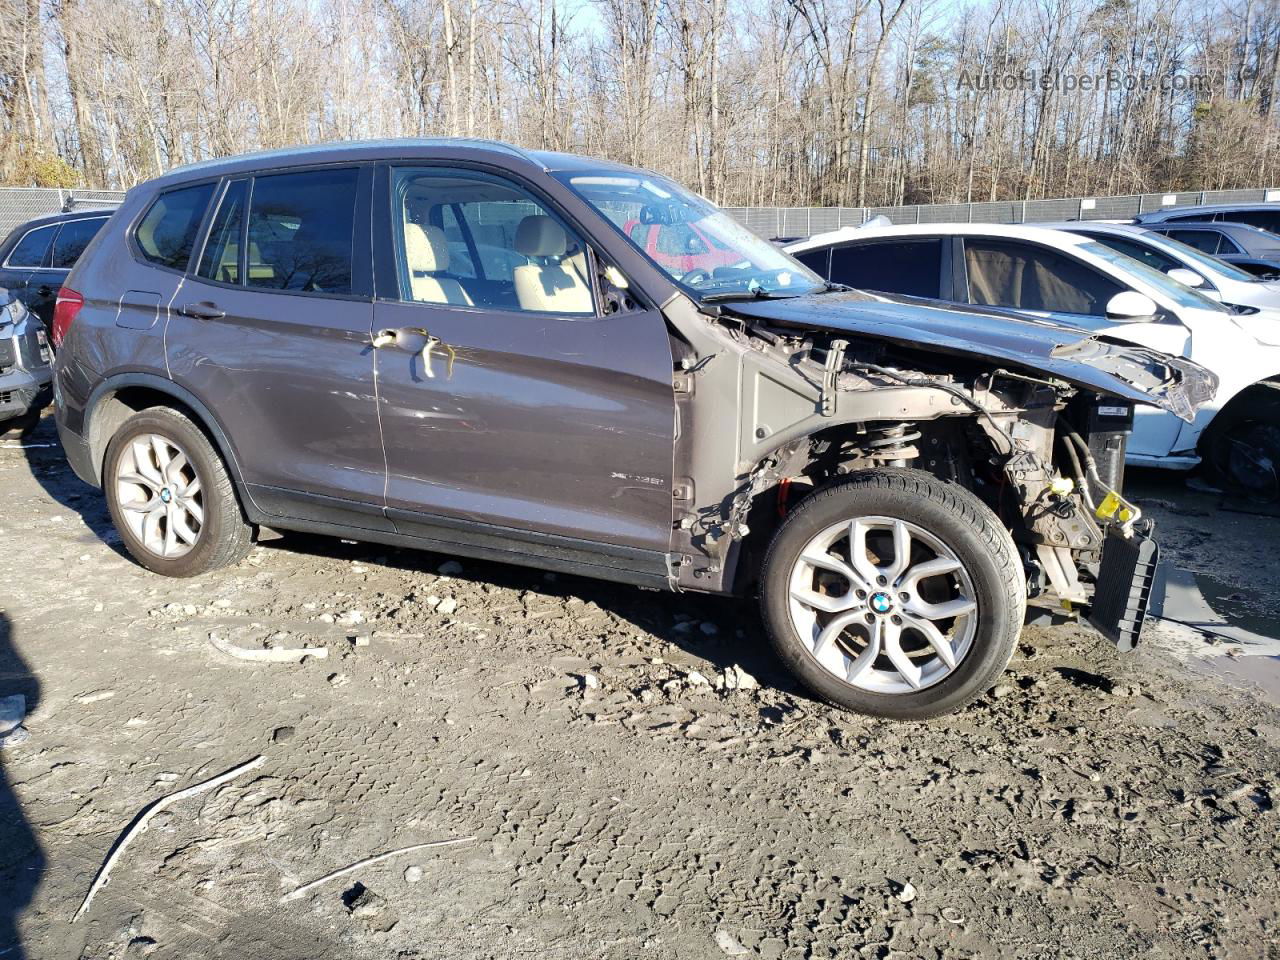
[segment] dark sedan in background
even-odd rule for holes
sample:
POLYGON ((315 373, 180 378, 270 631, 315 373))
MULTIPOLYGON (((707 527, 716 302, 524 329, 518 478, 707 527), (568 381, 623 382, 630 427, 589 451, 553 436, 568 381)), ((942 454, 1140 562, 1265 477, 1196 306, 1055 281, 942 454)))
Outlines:
POLYGON ((5 288, 43 322, 47 330, 51 328, 53 308, 58 290, 83 251, 113 213, 114 209, 90 209, 50 215, 34 219, 13 229, 0 244, 0 288, 5 288))

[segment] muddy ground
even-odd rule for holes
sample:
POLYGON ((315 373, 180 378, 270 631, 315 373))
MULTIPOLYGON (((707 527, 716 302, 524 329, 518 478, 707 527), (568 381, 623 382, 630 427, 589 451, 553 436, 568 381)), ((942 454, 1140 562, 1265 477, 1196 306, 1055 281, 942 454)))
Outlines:
MULTIPOLYGON (((150 575, 123 556, 100 496, 69 473, 47 420, 31 439, 0 443, 0 695, 25 694, 27 738, 0 750, 0 958, 384 958, 1049 957, 1280 957, 1280 716, 1271 697, 1250 684, 1280 662, 1224 642, 1162 635, 1125 658, 1081 627, 1029 627, 1005 680, 965 712, 926 724, 889 723, 842 714, 805 697, 764 651, 750 604, 659 594, 510 567, 453 558, 296 536, 261 545, 241 567, 185 583, 150 575), (81 921, 69 923, 117 836, 147 803, 263 754, 263 764, 223 786, 165 809, 133 840, 81 921), (285 665, 245 663, 214 649, 210 635, 241 644, 324 645, 329 657, 285 665), (415 843, 470 836, 473 842, 386 859, 281 904, 282 894, 356 860, 415 843)), ((1166 550, 1222 587, 1221 598, 1258 624, 1280 623, 1280 518, 1222 511, 1215 495, 1141 477, 1135 489, 1161 521, 1166 550)))

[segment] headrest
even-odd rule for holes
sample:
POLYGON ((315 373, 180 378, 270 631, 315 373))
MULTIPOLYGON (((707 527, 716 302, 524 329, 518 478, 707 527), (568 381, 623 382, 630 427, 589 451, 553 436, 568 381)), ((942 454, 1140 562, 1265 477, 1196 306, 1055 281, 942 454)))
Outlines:
POLYGON ((567 237, 563 228, 553 219, 544 215, 531 215, 523 218, 518 225, 515 237, 515 247, 517 252, 525 256, 540 257, 559 257, 565 254, 567 247, 567 237))
POLYGON ((439 227, 432 225, 425 226, 407 221, 404 226, 406 260, 409 271, 429 273, 447 270, 449 263, 449 251, 443 230, 439 227))

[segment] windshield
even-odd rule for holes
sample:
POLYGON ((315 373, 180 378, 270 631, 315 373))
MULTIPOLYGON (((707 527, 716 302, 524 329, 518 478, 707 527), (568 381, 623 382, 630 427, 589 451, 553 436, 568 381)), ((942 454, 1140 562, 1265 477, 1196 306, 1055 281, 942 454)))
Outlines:
POLYGON ((562 174, 559 178, 606 219, 636 248, 696 299, 742 296, 797 295, 821 290, 826 286, 821 278, 777 247, 758 236, 707 201, 663 178, 646 174, 612 171, 589 174, 562 174))
POLYGON ((1160 294, 1181 307, 1209 310, 1220 313, 1231 313, 1228 309, 1219 303, 1176 281, 1157 269, 1095 241, 1090 241, 1080 245, 1079 249, 1098 257, 1116 268, 1140 279, 1160 294))
POLYGON ((1212 279, 1212 273, 1234 281, 1248 283, 1261 282, 1261 278, 1254 276, 1227 262, 1218 259, 1182 242, 1161 234, 1153 233, 1142 239, 1149 240, 1155 247, 1165 249, 1171 254, 1185 261, 1190 261, 1207 272, 1207 279, 1212 279))

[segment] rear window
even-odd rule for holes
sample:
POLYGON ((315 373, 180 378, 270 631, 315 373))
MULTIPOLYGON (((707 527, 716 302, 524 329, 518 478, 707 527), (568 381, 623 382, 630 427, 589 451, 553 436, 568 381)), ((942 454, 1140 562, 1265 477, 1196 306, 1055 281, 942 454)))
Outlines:
POLYGON ((212 182, 165 192, 156 199, 137 227, 134 237, 144 258, 153 263, 185 272, 207 206, 214 190, 212 182))
POLYGON ((22 267, 37 268, 42 266, 45 258, 57 229, 56 225, 31 230, 21 238, 8 257, 6 263, 7 267, 22 267))
POLYGON ((59 231, 53 246, 51 267, 59 269, 71 269, 90 242, 106 222, 106 218, 90 218, 65 222, 59 231))
POLYGON ((940 297, 941 243, 940 239, 915 239, 909 240, 876 242, 833 248, 831 252, 830 280, 860 289, 936 299, 940 297))

